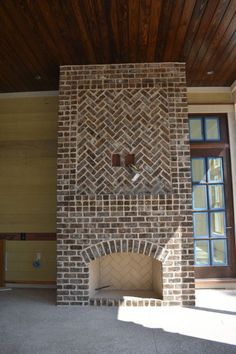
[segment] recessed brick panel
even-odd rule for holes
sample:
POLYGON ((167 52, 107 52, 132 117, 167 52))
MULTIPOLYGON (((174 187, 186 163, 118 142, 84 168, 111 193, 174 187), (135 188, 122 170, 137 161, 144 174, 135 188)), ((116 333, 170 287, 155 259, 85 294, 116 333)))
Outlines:
POLYGON ((151 89, 118 89, 82 90, 78 91, 77 116, 76 122, 77 128, 76 188, 78 194, 115 194, 148 193, 155 194, 171 192, 171 180, 169 111, 167 90, 153 88, 151 89), (132 153, 135 157, 135 165, 140 173, 140 177, 136 182, 132 182, 132 171, 125 166, 125 157, 132 153), (115 153, 120 154, 122 164, 120 168, 113 169, 110 156, 115 153))

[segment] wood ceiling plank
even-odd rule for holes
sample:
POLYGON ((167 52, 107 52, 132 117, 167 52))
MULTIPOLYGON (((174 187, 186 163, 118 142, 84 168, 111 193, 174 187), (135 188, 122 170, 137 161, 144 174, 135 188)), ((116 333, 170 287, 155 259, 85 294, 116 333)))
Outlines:
POLYGON ((151 11, 149 29, 148 39, 146 55, 146 61, 149 62, 155 62, 156 50, 158 43, 157 43, 159 24, 160 20, 161 8, 162 2, 159 0, 152 0, 151 7, 151 11))
POLYGON ((128 18, 129 14, 128 13, 128 4, 127 0, 121 0, 117 1, 118 20, 119 34, 120 45, 121 51, 121 62, 125 63, 129 62, 129 50, 130 52, 129 43, 129 35, 128 18))
POLYGON ((172 8, 174 4, 174 1, 170 0, 165 0, 162 4, 161 10, 159 27, 157 40, 156 55, 156 61, 163 61, 164 56, 164 52, 167 40, 168 30, 169 23, 171 18, 172 8))
MULTIPOLYGON (((219 78, 219 86, 222 80, 222 75, 224 79, 226 84, 224 85, 229 86, 231 86, 232 82, 231 78, 233 77, 236 78, 236 73, 235 60, 235 56, 233 53, 231 58, 232 58, 230 62, 226 63, 225 70, 221 75, 219 78), (228 67, 227 65, 228 63, 228 67)), ((236 47, 233 49, 235 49, 234 52, 236 51, 236 47)))
MULTIPOLYGON (((26 54, 23 50, 21 38, 21 32, 17 29, 12 20, 12 16, 10 10, 2 6, 0 15, 2 19, 1 24, 4 29, 4 32, 1 32, 1 57, 0 59, 1 63, 1 67, 3 68, 4 72, 9 74, 9 81, 13 76, 15 82, 22 87, 25 81, 30 78, 28 67, 28 63, 23 59, 26 54), (4 16, 2 15, 4 11, 4 16)), ((32 68, 31 64, 30 66, 31 70, 32 68)))
POLYGON ((38 46, 38 41, 39 35, 37 31, 32 31, 28 21, 33 16, 26 16, 24 13, 31 10, 25 6, 28 4, 23 3, 23 7, 20 2, 15 3, 11 1, 5 3, 5 20, 8 16, 9 22, 9 26, 4 27, 7 32, 8 30, 8 43, 13 48, 10 50, 16 53, 10 56, 8 50, 8 61, 14 60, 13 64, 11 67, 12 72, 8 77, 12 76, 15 68, 20 67, 20 71, 17 72, 14 77, 14 81, 16 82, 17 78, 22 79, 18 90, 31 90, 39 90, 53 88, 58 82, 58 67, 54 63, 50 65, 47 59, 48 58, 38 46), (40 75, 42 80, 35 80, 40 75), (16 7, 17 5, 17 16, 15 16, 16 7))
POLYGON ((103 44, 100 37, 100 30, 97 23, 97 18, 95 9, 94 2, 93 0, 89 0, 83 1, 79 0, 81 1, 78 2, 81 14, 80 22, 82 19, 85 27, 85 31, 87 32, 87 40, 90 44, 93 49, 95 56, 96 63, 103 63, 103 44))
MULTIPOLYGON (((202 33, 199 29, 200 35, 199 39, 201 44, 202 45, 198 46, 198 41, 195 40, 195 46, 193 47, 191 52, 194 51, 194 56, 192 57, 190 52, 188 61, 188 65, 191 71, 193 67, 198 70, 198 68, 206 53, 212 39, 213 39, 216 32, 221 22, 223 16, 229 4, 230 0, 220 0, 215 8, 216 1, 210 3, 210 9, 213 14, 210 21, 209 15, 207 13, 207 8, 201 22, 203 23, 202 29, 202 33), (208 20, 208 25, 206 24, 208 20), (198 51, 195 50, 198 49, 198 51), (205 31, 205 36, 204 34, 205 31)), ((199 76, 199 70, 197 74, 199 76)))
MULTIPOLYGON (((0 72, 0 79, 1 87, 5 88, 5 91, 3 90, 0 92, 4 92, 15 91, 14 86, 12 86, 12 80, 10 79, 12 74, 11 70, 9 73, 9 62, 3 58, 3 55, 1 55, 0 58, 0 66, 2 69, 0 72)), ((16 78, 19 79, 15 81, 15 85, 21 89, 24 87, 24 83, 20 79, 16 78)), ((17 71, 16 74, 17 76, 17 71)), ((14 65, 13 66, 14 68, 14 65)))
POLYGON ((39 27, 43 36, 44 40, 47 44, 48 48, 53 52, 56 53, 57 61, 55 62, 66 64, 71 63, 73 57, 69 43, 63 40, 63 31, 61 28, 60 22, 62 22, 65 28, 65 21, 62 19, 59 2, 56 9, 54 5, 52 0, 50 2, 46 1, 36 1, 31 8, 36 17, 36 13, 41 17, 44 22, 44 25, 39 27), (54 8, 52 12, 52 7, 54 8))
MULTIPOLYGON (((76 1, 70 0, 69 3, 71 10, 71 16, 74 20, 74 27, 75 25, 74 31, 76 28, 75 36, 78 36, 77 41, 77 42, 80 41, 81 45, 79 48, 79 55, 81 54, 82 57, 84 51, 86 53, 85 57, 83 61, 84 65, 87 61, 87 58, 89 58, 89 63, 95 63, 97 59, 96 56, 95 49, 93 46, 90 36, 89 29, 87 26, 81 7, 81 1, 76 1)), ((72 29, 73 31, 73 26, 72 29)))
MULTIPOLYGON (((218 57, 221 57, 225 50, 225 47, 229 40, 231 39, 232 35, 236 28, 236 0, 232 0, 229 5, 225 13, 224 17, 224 21, 221 21, 220 25, 217 30, 214 37, 211 41, 207 51, 198 68, 199 76, 201 77, 209 71, 213 70, 215 65, 218 61, 218 57)), ((235 56, 236 58, 236 53, 235 56)))
POLYGON ((103 61, 105 63, 110 63, 112 62, 111 57, 111 40, 109 30, 109 26, 108 17, 106 11, 105 2, 104 0, 100 0, 94 2, 96 17, 97 15, 97 22, 100 34, 100 42, 102 47, 103 61))
MULTIPOLYGON (((224 51, 223 51, 221 56, 220 57, 220 61, 217 57, 217 61, 214 67, 214 75, 206 75, 206 73, 201 77, 197 77, 197 78, 194 76, 191 82, 191 85, 195 86, 201 86, 202 83, 205 86, 209 85, 210 86, 225 86, 221 84, 219 84, 219 77, 220 77, 223 70, 227 65, 227 60, 228 62, 229 57, 235 59, 235 49, 236 33, 234 33, 231 37, 226 46, 224 46, 224 51), (230 55, 227 53, 231 53, 230 55), (222 67, 222 63, 224 63, 223 65, 222 67)), ((230 70, 231 73, 231 67, 227 67, 225 71, 230 70)), ((234 59, 233 66, 235 69, 235 61, 234 59)), ((220 80, 224 80, 224 76, 223 76, 220 80)))
POLYGON ((208 0, 197 0, 192 15, 191 20, 189 23, 188 29, 185 37, 184 44, 180 57, 180 61, 184 61, 184 62, 188 63, 188 55, 192 47, 197 32, 200 24, 201 18, 204 12, 208 2, 208 0))
POLYGON ((177 31, 175 39, 174 46, 173 44, 174 49, 171 56, 171 61, 178 61, 180 57, 180 54, 184 45, 184 41, 193 12, 197 0, 185 0, 184 2, 184 6, 177 31))
POLYGON ((168 28, 168 33, 163 55, 163 61, 170 61, 173 54, 172 54, 174 50, 174 45, 179 25, 181 17, 181 15, 183 11, 184 4, 184 0, 178 0, 180 1, 175 1, 173 5, 172 12, 168 28))
MULTIPOLYGON (((225 77, 225 72, 229 71, 230 72, 232 73, 236 67, 236 61, 234 60, 231 68, 231 65, 228 65, 228 60, 230 60, 230 58, 236 58, 236 32, 234 31, 230 38, 229 38, 227 43, 224 42, 224 45, 222 45, 219 52, 219 56, 215 56, 215 60, 211 67, 215 70, 214 71, 213 75, 208 76, 206 72, 203 72, 201 76, 198 79, 199 82, 204 81, 209 83, 209 85, 214 85, 215 83, 219 83, 219 79, 222 81, 226 82, 225 77)), ((234 75, 231 77, 235 77, 234 75)))
MULTIPOLYGON (((31 3, 21 2, 14 2, 10 1, 6 3, 8 6, 12 5, 11 11, 11 15, 13 20, 18 23, 19 31, 19 58, 21 56, 28 70, 27 80, 31 81, 29 77, 30 77, 35 81, 35 76, 39 74, 43 77, 43 79, 46 86, 48 81, 55 83, 54 78, 58 77, 58 73, 57 58, 53 51, 50 52, 48 47, 46 45, 44 38, 42 38, 39 29, 43 27, 43 20, 37 11, 37 15, 31 12, 31 8, 27 5, 32 5, 31 3), (38 64, 35 69, 31 70, 32 60, 33 62, 33 57, 37 58, 38 64), (28 46, 29 50, 25 53, 22 47, 25 41, 28 46), (28 53, 31 52, 32 56, 28 53), (14 15, 17 13, 17 16, 14 15), (52 58, 55 57, 55 60, 52 58)), ((36 87, 40 87, 44 84, 42 82, 35 82, 35 86, 36 87)), ((12 40, 13 36, 9 35, 9 40, 12 40)))
POLYGON ((50 0, 48 8, 48 18, 47 20, 50 33, 53 33, 52 37, 55 43, 60 43, 58 49, 63 64, 79 64, 83 63, 84 54, 82 44, 81 46, 81 41, 76 38, 77 28, 73 14, 73 11, 70 7, 70 1, 50 0))
POLYGON ((110 24, 110 34, 112 46, 112 57, 113 63, 117 63, 121 62, 121 53, 119 33, 118 17, 118 13, 117 4, 116 0, 111 0, 107 2, 106 6, 108 13, 110 24))
POLYGON ((129 9, 128 11, 129 15, 128 19, 129 39, 129 45, 130 51, 129 56, 130 62, 135 62, 137 57, 138 45, 138 41, 139 21, 139 11, 140 7, 138 6, 137 5, 137 0, 129 0, 128 5, 129 5, 129 9))
POLYGON ((139 25, 138 44, 137 61, 140 62, 144 62, 146 61, 146 57, 148 41, 148 37, 149 25, 151 13, 150 14, 152 0, 140 0, 139 5, 140 3, 139 16, 139 25))
POLYGON ((207 35, 207 32, 212 30, 211 24, 213 23, 214 18, 217 7, 219 4, 221 0, 214 0, 213 2, 210 0, 208 2, 204 12, 202 15, 197 32, 196 33, 194 40, 194 46, 191 46, 191 48, 188 55, 188 59, 187 66, 189 70, 190 71, 195 62, 199 52, 202 46, 204 37, 207 35))
POLYGON ((44 13, 42 15, 37 7, 38 1, 33 2, 35 3, 27 2, 16 2, 15 9, 16 12, 21 14, 25 27, 22 28, 27 34, 27 39, 28 43, 35 55, 39 57, 40 62, 44 63, 48 70, 53 70, 58 57, 57 52, 54 50, 58 47, 52 42, 51 37, 46 25, 44 13), (52 43, 51 47, 48 43, 52 43), (19 6, 22 4, 24 6, 19 6))
MULTIPOLYGON (((73 58, 72 59, 71 64, 85 64, 88 59, 90 64, 96 62, 95 52, 92 47, 89 36, 87 32, 88 32, 78 19, 77 16, 77 8, 73 6, 73 1, 67 0, 69 1, 60 1, 61 7, 61 12, 63 13, 64 21, 60 23, 63 24, 62 25, 60 30, 62 34, 63 40, 67 42, 70 46, 72 50, 72 54, 73 58), (66 26, 64 26, 64 22, 66 23, 66 26)), ((54 6, 57 7, 57 0, 56 0, 54 6)))
POLYGON ((12 7, 13 3, 11 1, 3 3, 3 7, 5 14, 2 25, 3 25, 5 30, 10 34, 10 39, 9 44, 16 50, 16 55, 21 63, 21 67, 30 68, 31 72, 35 75, 39 71, 37 71, 40 66, 41 68, 41 63, 37 59, 35 55, 33 54, 28 42, 27 34, 29 33, 27 26, 25 24, 24 18, 21 13, 19 8, 18 17, 14 16, 15 7, 12 7), (28 61, 26 62, 23 58, 27 57, 28 61))
POLYGON ((232 36, 228 44, 225 48, 225 52, 224 53, 218 61, 218 65, 215 68, 214 77, 213 75, 212 80, 214 80, 219 83, 223 80, 228 81, 227 73, 231 71, 231 70, 235 72, 236 66, 236 55, 235 57, 236 49, 236 44, 235 46, 236 38, 236 31, 232 36), (221 63, 224 62, 224 66, 222 69, 221 63))
POLYGON ((1 42, 1 51, 0 66, 2 69, 2 75, 6 77, 7 75, 9 84, 10 86, 11 84, 12 79, 14 79, 15 85, 22 88, 27 86, 27 69, 22 66, 21 63, 22 65, 20 58, 17 58, 17 53, 11 45, 9 48, 9 43, 4 43, 2 39, 1 42), (9 53, 10 53, 11 58, 8 57, 9 53))

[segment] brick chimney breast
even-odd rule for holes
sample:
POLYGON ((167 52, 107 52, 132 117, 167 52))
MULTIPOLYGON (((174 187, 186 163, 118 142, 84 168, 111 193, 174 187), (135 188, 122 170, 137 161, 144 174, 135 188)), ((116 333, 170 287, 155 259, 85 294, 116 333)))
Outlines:
MULTIPOLYGON (((115 305, 123 303, 120 299, 110 297, 100 298, 95 290, 100 288, 104 281, 98 279, 102 274, 109 279, 107 274, 108 264, 124 270, 127 277, 126 284, 132 284, 133 288, 125 289, 133 294, 138 285, 133 281, 140 263, 148 267, 145 290, 154 291, 157 281, 161 282, 157 297, 149 301, 145 299, 139 304, 166 305, 193 305, 195 300, 193 258, 191 181, 190 170, 190 154, 188 130, 185 63, 145 63, 138 64, 84 65, 85 66, 69 65, 60 67, 59 109, 58 126, 57 195, 57 303, 69 305, 115 305), (91 279, 95 279, 94 283, 95 298, 91 296, 91 279), (158 275, 149 279, 149 273, 153 273, 156 268, 158 275)), ((112 280, 110 286, 110 294, 114 293, 119 283, 112 280)), ((116 277, 120 278, 116 270, 116 277)))

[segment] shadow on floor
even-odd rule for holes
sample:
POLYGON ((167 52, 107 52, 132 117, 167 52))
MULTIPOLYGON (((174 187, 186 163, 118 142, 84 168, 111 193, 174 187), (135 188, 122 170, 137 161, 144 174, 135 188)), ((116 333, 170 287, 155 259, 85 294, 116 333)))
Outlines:
MULTIPOLYGON (((236 347, 225 343, 220 343, 217 337, 219 318, 217 318, 212 331, 216 331, 215 340, 208 340, 180 333, 178 328, 172 323, 165 322, 165 310, 179 323, 183 322, 186 318, 181 315, 181 308, 175 309, 170 308, 155 312, 154 308, 147 314, 147 320, 152 321, 153 326, 147 327, 142 317, 144 312, 136 312, 137 317, 128 314, 127 318, 122 320, 120 309, 107 307, 55 307, 55 290, 35 289, 14 289, 10 292, 0 293, 0 335, 1 339, 0 352, 2 354, 96 354, 180 354, 199 353, 220 354, 235 353, 236 347), (136 319, 141 323, 136 323, 136 319)), ((187 328, 191 322, 193 332, 197 329, 191 316, 193 311, 198 314, 201 320, 202 312, 194 309, 185 309, 186 314, 190 310, 189 323, 185 323, 187 328)), ((210 313, 211 316, 230 316, 228 315, 210 313)))

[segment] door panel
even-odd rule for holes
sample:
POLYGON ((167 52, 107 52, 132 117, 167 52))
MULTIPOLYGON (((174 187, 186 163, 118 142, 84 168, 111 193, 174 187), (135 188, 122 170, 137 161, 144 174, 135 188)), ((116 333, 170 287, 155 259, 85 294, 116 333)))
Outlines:
POLYGON ((190 125, 190 129, 198 128, 197 133, 192 131, 190 135, 198 138, 190 142, 191 150, 192 172, 193 212, 194 234, 195 275, 197 278, 228 277, 235 276, 235 247, 233 209, 230 158, 227 130, 227 118, 220 115, 216 116, 205 115, 203 116, 190 115, 190 122, 193 117, 194 124, 190 125))

